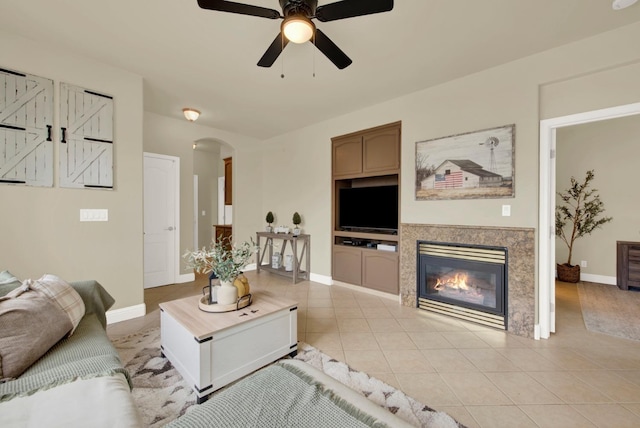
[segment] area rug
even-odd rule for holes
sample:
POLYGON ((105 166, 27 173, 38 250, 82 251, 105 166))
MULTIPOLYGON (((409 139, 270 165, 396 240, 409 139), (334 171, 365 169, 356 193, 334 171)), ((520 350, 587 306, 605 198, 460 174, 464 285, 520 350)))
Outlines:
POLYGON ((593 283, 578 283, 578 292, 585 326, 588 330, 631 340, 640 341, 640 292, 619 290, 617 286, 593 283))
MULTIPOLYGON (((125 366, 131 374, 134 386, 132 393, 144 423, 149 427, 161 427, 185 413, 195 404, 195 395, 190 387, 166 358, 162 357, 160 351, 160 329, 156 328, 146 332, 114 340, 114 344, 120 355, 125 366)), ((410 397, 393 387, 363 372, 352 369, 346 364, 334 359, 311 346, 301 342, 296 358, 314 366, 415 426, 445 428, 449 427, 458 428, 463 427, 445 413, 436 411, 410 397)))

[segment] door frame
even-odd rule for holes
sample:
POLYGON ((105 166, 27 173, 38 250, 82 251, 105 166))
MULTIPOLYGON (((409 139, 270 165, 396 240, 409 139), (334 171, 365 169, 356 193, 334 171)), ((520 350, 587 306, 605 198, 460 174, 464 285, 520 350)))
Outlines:
POLYGON ((640 114, 640 103, 634 103, 543 120, 540 121, 539 161, 539 184, 538 267, 538 296, 537 300, 538 320, 534 334, 535 339, 546 339, 550 337, 550 333, 555 332, 555 217, 556 173, 556 132, 559 128, 635 115, 640 114))
POLYGON ((180 223, 180 159, 179 157, 147 152, 143 152, 143 158, 158 158, 166 160, 173 161, 174 169, 173 179, 174 181, 174 210, 175 232, 173 255, 174 255, 173 266, 173 283, 178 283, 190 281, 194 280, 194 275, 180 275, 180 234, 181 232, 179 227, 180 223))

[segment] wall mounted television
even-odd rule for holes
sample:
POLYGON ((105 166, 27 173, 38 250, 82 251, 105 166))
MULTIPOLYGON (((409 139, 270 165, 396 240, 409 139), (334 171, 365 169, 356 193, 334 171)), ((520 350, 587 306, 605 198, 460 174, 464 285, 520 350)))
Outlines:
POLYGON ((339 200, 338 225, 343 230, 364 231, 370 231, 388 233, 397 232, 398 228, 398 185, 386 185, 380 186, 345 188, 339 189, 339 200))

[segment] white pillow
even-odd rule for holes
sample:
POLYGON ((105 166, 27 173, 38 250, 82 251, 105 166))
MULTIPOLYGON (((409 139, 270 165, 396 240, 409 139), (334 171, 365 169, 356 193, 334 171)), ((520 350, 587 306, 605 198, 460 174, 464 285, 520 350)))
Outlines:
POLYGON ((85 313, 85 306, 81 297, 75 289, 69 284, 60 278, 54 275, 46 274, 36 281, 31 283, 29 287, 42 293, 54 301, 69 317, 73 326, 72 330, 68 333, 70 337, 80 322, 85 313))

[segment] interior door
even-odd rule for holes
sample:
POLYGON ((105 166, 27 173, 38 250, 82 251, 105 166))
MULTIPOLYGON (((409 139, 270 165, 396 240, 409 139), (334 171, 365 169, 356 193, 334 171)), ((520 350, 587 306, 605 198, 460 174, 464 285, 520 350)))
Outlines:
POLYGON ((178 178, 177 171, 179 159, 175 157, 145 153, 144 158, 144 288, 160 286, 175 283, 176 269, 179 260, 176 248, 177 237, 176 220, 178 178))

